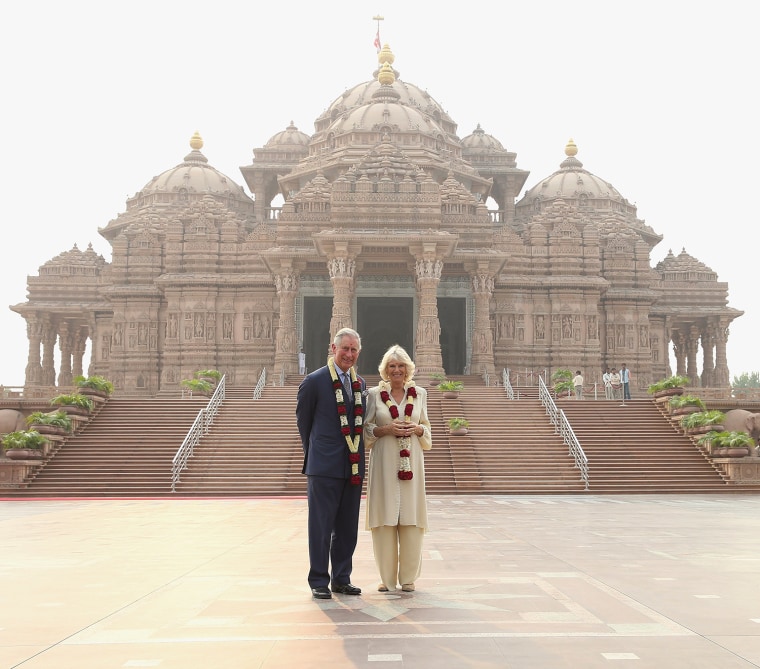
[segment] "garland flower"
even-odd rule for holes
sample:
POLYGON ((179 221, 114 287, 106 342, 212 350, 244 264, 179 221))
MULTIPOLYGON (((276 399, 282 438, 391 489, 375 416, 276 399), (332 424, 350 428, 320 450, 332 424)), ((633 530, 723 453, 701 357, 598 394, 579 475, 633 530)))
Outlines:
POLYGON ((354 422, 353 431, 348 421, 348 412, 344 396, 344 388, 336 370, 334 361, 331 357, 328 361, 328 366, 331 377, 337 403, 337 407, 341 430, 347 442, 349 453, 349 461, 351 465, 351 485, 362 485, 362 477, 359 473, 359 465, 360 461, 359 446, 362 431, 363 419, 363 413, 361 383, 357 380, 356 373, 353 367, 350 369, 351 385, 354 396, 354 422))
MULTIPOLYGON (((399 480, 411 480, 413 477, 413 472, 411 468, 410 458, 411 436, 401 436, 397 438, 399 449, 400 462, 398 476, 399 480)), ((414 381, 405 384, 406 394, 406 403, 404 407, 404 422, 410 422, 417 394, 414 381)), ((393 420, 399 419, 399 409, 391 399, 389 392, 390 386, 388 382, 383 381, 380 385, 381 387, 380 396, 382 401, 387 405, 393 420)))

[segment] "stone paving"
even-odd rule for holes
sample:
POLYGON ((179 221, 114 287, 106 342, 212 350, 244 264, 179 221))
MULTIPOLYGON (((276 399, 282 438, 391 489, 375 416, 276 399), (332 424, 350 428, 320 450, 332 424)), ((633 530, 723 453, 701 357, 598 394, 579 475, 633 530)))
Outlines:
POLYGON ((684 496, 430 496, 431 532, 426 536, 423 570, 414 593, 379 594, 369 533, 361 529, 352 582, 365 590, 359 597, 337 595, 331 600, 313 601, 307 584, 306 503, 303 499, 0 500, 0 669, 103 669, 129 667, 241 669, 321 668, 458 669, 584 668, 719 669, 760 667, 760 495, 684 496))

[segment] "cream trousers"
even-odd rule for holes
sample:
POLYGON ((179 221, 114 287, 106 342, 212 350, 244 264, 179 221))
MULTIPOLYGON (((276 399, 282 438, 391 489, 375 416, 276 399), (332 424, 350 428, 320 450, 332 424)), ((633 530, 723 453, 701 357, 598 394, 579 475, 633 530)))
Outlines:
POLYGON ((424 534, 424 529, 414 526, 398 525, 400 526, 383 526, 371 529, 372 534, 374 557, 381 581, 390 591, 397 590, 397 583, 402 585, 413 584, 420 574, 421 570, 422 547, 424 534))

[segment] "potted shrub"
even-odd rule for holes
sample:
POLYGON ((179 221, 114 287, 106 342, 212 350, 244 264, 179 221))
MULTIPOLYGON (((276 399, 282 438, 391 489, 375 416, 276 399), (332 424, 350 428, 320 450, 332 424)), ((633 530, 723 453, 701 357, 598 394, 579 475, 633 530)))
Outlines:
POLYGON ((705 405, 702 399, 696 396, 689 394, 683 394, 681 395, 672 395, 668 401, 668 406, 672 417, 677 417, 680 421, 680 417, 686 414, 699 412, 705 410, 705 405))
POLYGON ((451 434, 458 435, 464 435, 468 433, 469 421, 462 417, 451 417, 448 421, 449 430, 451 434))
POLYGON ((684 389, 690 382, 690 378, 685 376, 673 375, 673 376, 663 379, 652 384, 647 388, 647 392, 655 398, 668 397, 675 395, 679 395, 683 394, 684 389))
POLYGON ((199 370, 195 372, 194 377, 196 379, 203 380, 208 382, 214 385, 218 383, 224 375, 220 371, 213 369, 205 369, 203 370, 199 370))
POLYGON ((460 391, 463 389, 464 385, 461 381, 445 380, 438 384, 438 389, 442 391, 444 398, 454 398, 458 397, 460 391))
POLYGON ((195 393, 207 396, 211 395, 214 390, 214 385, 210 382, 206 380, 197 378, 185 379, 180 382, 180 384, 183 388, 187 388, 190 392, 190 394, 195 393))
POLYGON ((35 430, 27 430, 25 431, 16 431, 6 434, 2 439, 2 446, 6 456, 11 459, 38 459, 44 456, 43 447, 48 443, 48 439, 35 430))
POLYGON ((51 399, 50 404, 54 406, 58 406, 67 413, 71 415, 87 416, 93 410, 94 406, 93 400, 85 395, 80 393, 74 393, 72 394, 62 394, 51 399))
POLYGON ((724 431, 718 432, 712 431, 702 436, 698 441, 699 444, 705 445, 709 445, 710 455, 717 457, 743 457, 749 455, 754 446, 754 441, 748 433, 736 431, 724 431))
POLYGON ((29 415, 26 420, 30 430, 34 430, 42 434, 57 435, 64 435, 70 433, 73 427, 73 421, 65 410, 60 409, 52 412, 46 412, 38 411, 29 415))
POLYGON ((562 397, 569 396, 574 393, 574 386, 572 382, 573 376, 573 372, 569 369, 557 369, 552 375, 551 380, 553 383, 553 391, 556 397, 562 397))
POLYGON ((437 387, 441 382, 445 381, 445 375, 440 373, 431 373, 430 385, 437 387))
POLYGON ((79 390, 81 394, 98 396, 103 398, 110 396, 114 390, 114 384, 101 376, 95 375, 90 377, 78 376, 74 378, 74 384, 79 390))
POLYGON ((708 410, 685 415, 680 418, 682 428, 688 434, 705 434, 711 431, 719 432, 723 431, 723 422, 725 418, 725 414, 721 411, 717 410, 708 410))

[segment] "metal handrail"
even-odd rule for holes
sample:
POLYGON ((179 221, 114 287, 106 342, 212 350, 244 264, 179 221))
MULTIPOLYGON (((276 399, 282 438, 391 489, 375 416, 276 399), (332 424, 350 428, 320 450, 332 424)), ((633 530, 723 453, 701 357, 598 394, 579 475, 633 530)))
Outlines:
POLYGON ((589 479, 588 460, 564 412, 558 408, 547 387, 543 379, 539 376, 539 397, 549 416, 550 421, 555 428, 555 432, 559 433, 569 448, 569 454, 573 457, 575 466, 579 469, 585 490, 589 490, 589 479))
POLYGON ((266 384, 266 380, 267 376, 266 372, 266 368, 263 368, 259 378, 253 392, 253 399, 256 400, 260 399, 264 388, 266 384))
POLYGON ((171 491, 176 493, 176 485, 180 479, 181 471, 187 468, 188 461, 193 456, 194 448, 208 431, 225 398, 226 392, 226 374, 219 382, 207 405, 199 411, 194 422, 174 457, 172 461, 171 480, 171 491))
POLYGON ((509 400, 515 400, 515 395, 514 390, 511 384, 510 377, 510 372, 508 368, 504 368, 502 372, 502 384, 509 400))

